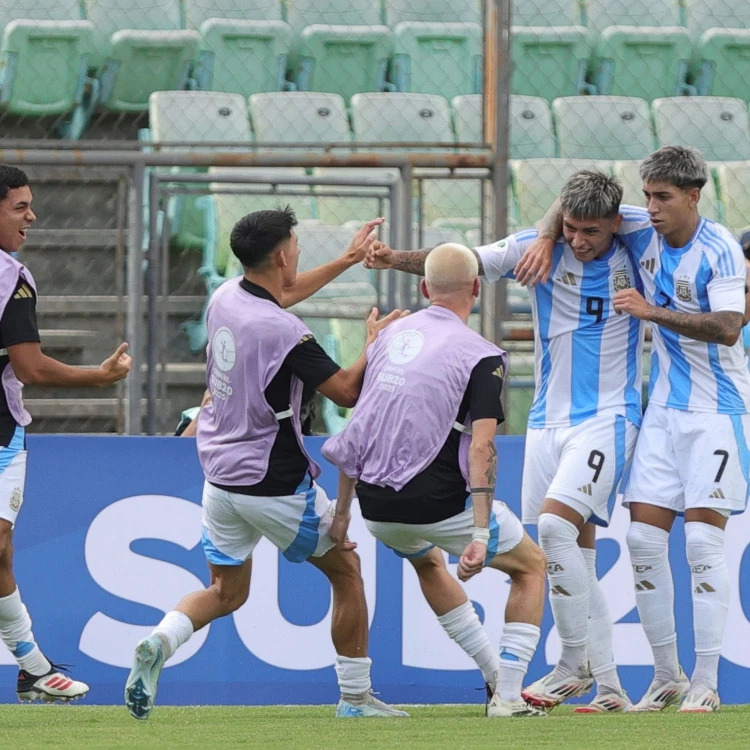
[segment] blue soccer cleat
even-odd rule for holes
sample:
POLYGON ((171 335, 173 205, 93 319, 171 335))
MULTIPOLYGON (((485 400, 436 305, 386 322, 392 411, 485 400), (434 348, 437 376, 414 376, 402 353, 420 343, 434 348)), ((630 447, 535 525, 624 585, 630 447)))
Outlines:
POLYGON ((139 720, 144 720, 148 719, 153 709, 156 695, 159 677, 165 661, 161 639, 154 634, 138 642, 135 652, 135 661, 127 680, 125 690, 125 703, 132 717, 139 720))
POLYGON ((338 704, 335 714, 336 718, 371 718, 380 717, 385 718, 389 717, 394 718, 410 718, 407 712, 396 709, 381 701, 372 694, 372 692, 368 692, 363 696, 361 700, 352 701, 346 700, 342 697, 338 704))

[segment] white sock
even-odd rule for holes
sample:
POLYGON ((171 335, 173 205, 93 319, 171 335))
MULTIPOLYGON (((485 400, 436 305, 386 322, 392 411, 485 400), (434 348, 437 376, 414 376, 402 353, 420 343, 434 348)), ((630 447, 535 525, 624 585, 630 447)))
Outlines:
POLYGON ((692 591, 696 663, 691 682, 698 682, 716 690, 718 685, 718 668, 723 636, 730 602, 730 583, 724 555, 724 531, 711 525, 698 522, 686 522, 685 527, 687 558, 692 572, 692 591))
POLYGON ((4 642, 15 658, 20 668, 35 676, 41 676, 47 674, 51 668, 51 664, 42 653, 35 641, 32 631, 32 624, 28 611, 21 599, 19 589, 17 588, 11 595, 0 598, 0 639, 4 642))
POLYGON ((338 683, 342 696, 348 699, 360 699, 371 691, 371 680, 370 673, 372 661, 369 657, 348 657, 337 655, 335 667, 338 683))
POLYGON ((668 532, 651 525, 638 522, 632 522, 627 533, 627 541, 634 573, 637 607, 642 625, 653 651, 655 666, 655 681, 659 684, 678 678, 680 670, 677 649, 677 641, 674 611, 674 587, 668 555, 668 532))
POLYGON ((183 613, 178 611, 169 611, 153 631, 151 635, 160 635, 163 642, 165 661, 169 659, 177 650, 182 645, 187 642, 194 632, 193 624, 189 617, 183 613))
POLYGON ((446 632, 468 655, 474 659, 485 680, 494 692, 500 667, 500 661, 497 653, 493 648, 485 631, 471 602, 467 602, 437 618, 446 632))
POLYGON ((587 647, 588 660, 592 675, 596 680, 599 690, 612 691, 621 691, 622 688, 613 658, 612 641, 612 621, 608 606, 596 573, 596 549, 581 548, 588 572, 589 590, 588 636, 587 647))
POLYGON ((552 613, 562 642, 562 655, 555 670, 561 677, 588 674, 587 640, 588 635, 589 583, 585 560, 577 543, 579 532, 574 524, 553 514, 542 513, 538 521, 539 543, 546 555, 552 613))
POLYGON ((500 666, 497 683, 497 689, 502 699, 510 701, 520 700, 523 679, 528 669, 528 665, 536 650, 540 637, 540 628, 532 624, 524 623, 506 622, 500 642, 500 666))

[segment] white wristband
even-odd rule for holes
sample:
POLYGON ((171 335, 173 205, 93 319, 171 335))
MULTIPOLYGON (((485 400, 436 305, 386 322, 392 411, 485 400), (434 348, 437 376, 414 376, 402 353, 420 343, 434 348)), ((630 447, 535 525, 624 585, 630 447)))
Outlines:
POLYGON ((490 532, 489 528, 485 527, 480 527, 475 526, 471 527, 472 535, 472 541, 478 541, 487 544, 490 538, 490 532))

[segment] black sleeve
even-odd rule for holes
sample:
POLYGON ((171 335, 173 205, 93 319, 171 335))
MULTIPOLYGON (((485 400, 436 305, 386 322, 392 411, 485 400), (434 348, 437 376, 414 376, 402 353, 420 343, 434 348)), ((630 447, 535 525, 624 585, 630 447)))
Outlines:
POLYGON ((501 424, 504 420, 504 414, 501 399, 503 381, 505 374, 502 356, 493 356, 481 360, 472 371, 468 388, 469 398, 469 410, 472 420, 495 418, 501 424))
POLYGON ((18 344, 32 342, 40 342, 40 338, 36 315, 36 295, 25 282, 20 281, 6 307, 0 320, 0 340, 3 348, 18 344))
POLYGON ((287 356, 284 364, 307 386, 314 389, 339 371, 341 367, 331 359, 317 342, 311 334, 303 337, 287 356))

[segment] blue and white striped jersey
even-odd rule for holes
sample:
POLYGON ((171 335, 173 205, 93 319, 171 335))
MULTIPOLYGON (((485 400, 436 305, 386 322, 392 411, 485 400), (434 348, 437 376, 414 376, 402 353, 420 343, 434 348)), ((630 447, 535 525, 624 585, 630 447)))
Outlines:
MULTIPOLYGON (((648 212, 642 208, 622 206, 623 221, 619 233, 638 267, 648 303, 680 312, 694 314, 724 311, 745 312, 746 269, 741 247, 728 230, 702 217, 690 242, 683 248, 671 248, 652 227, 648 212)), ((741 338, 732 346, 701 342, 681 335, 663 326, 652 325, 653 335, 649 403, 689 411, 731 414, 746 414, 750 405, 750 376, 741 338)))
MULTIPOLYGON (((574 426, 596 415, 621 415, 639 427, 642 414, 641 384, 642 376, 641 354, 645 327, 642 322, 628 315, 618 315, 613 308, 612 299, 617 290, 640 286, 640 280, 625 246, 616 239, 611 248, 603 258, 582 263, 575 258, 567 243, 561 241, 555 244, 551 280, 529 289, 534 324, 535 346, 535 395, 527 426, 534 428, 574 426)), ((535 230, 527 230, 490 245, 476 248, 489 282, 512 276, 515 265, 537 236, 535 230)))

